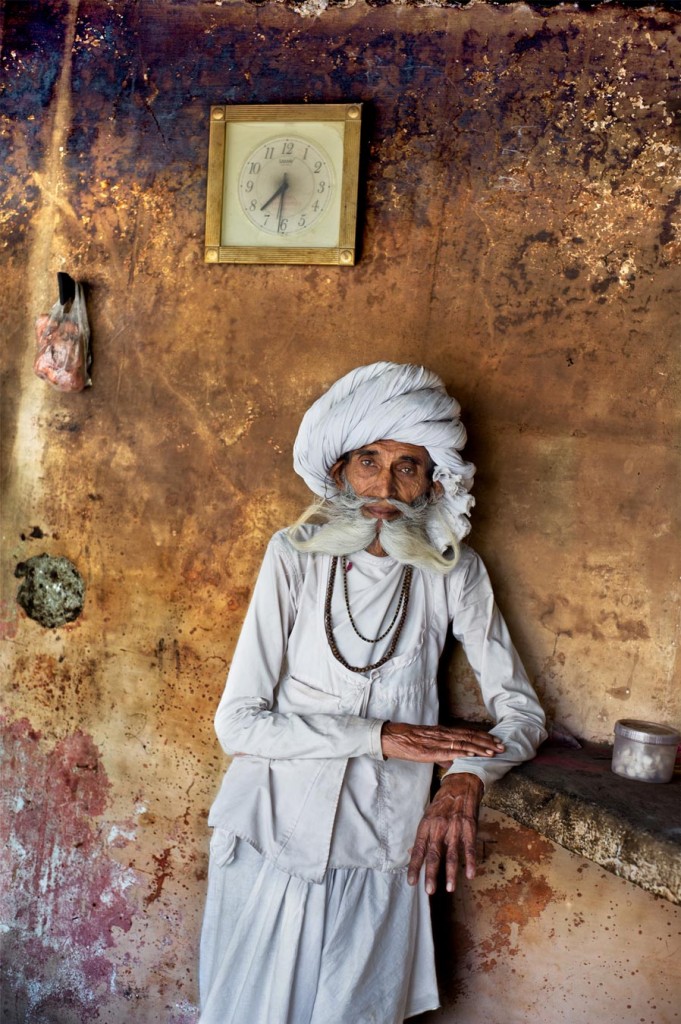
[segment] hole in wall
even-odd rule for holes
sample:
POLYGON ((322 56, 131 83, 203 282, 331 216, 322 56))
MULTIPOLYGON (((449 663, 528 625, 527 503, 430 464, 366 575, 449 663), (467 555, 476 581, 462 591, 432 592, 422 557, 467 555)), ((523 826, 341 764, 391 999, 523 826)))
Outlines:
POLYGON ((85 595, 85 585, 83 579, 74 564, 67 558, 60 556, 55 557, 44 553, 18 563, 15 569, 15 577, 24 579, 17 592, 17 601, 29 617, 46 628, 54 628, 75 620, 82 612, 85 595))

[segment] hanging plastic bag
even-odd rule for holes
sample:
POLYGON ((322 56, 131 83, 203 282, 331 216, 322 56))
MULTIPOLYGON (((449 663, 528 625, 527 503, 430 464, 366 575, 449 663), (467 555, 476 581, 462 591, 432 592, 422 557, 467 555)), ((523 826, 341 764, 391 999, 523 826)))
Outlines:
POLYGON ((59 390, 67 392, 79 392, 92 383, 89 376, 90 356, 90 332, 82 285, 75 281, 75 297, 69 302, 56 302, 48 314, 43 314, 36 319, 36 353, 34 363, 34 371, 38 377, 47 381, 59 390))

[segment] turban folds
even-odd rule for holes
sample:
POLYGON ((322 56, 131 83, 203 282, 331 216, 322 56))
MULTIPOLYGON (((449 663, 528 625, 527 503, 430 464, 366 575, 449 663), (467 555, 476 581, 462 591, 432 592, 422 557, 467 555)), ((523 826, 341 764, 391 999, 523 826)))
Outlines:
POLYGON ((303 418, 294 446, 294 468, 314 493, 322 497, 332 497, 338 490, 328 472, 341 456, 378 440, 391 440, 425 447, 436 466, 433 479, 440 482, 444 490, 443 511, 459 540, 471 530, 468 515, 475 501, 468 493, 472 486, 475 467, 462 459, 459 453, 466 443, 466 431, 460 420, 460 406, 447 392, 441 379, 433 372, 421 366, 381 361, 355 369, 340 379, 310 407, 303 418))

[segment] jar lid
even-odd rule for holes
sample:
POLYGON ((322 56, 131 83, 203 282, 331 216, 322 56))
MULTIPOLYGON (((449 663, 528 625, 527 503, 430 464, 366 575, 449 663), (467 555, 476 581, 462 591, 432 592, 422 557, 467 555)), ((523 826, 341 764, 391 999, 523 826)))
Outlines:
POLYGON ((681 734, 676 730, 670 727, 645 721, 627 719, 616 721, 615 726, 615 734, 627 738, 653 744, 678 744, 681 739, 681 734))

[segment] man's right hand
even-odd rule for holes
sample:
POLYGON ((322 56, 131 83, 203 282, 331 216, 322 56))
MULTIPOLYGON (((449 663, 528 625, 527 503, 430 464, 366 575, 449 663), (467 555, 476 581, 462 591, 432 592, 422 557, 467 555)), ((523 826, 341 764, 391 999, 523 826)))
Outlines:
POLYGON ((505 750, 503 743, 490 733, 467 729, 438 726, 413 725, 405 723, 385 722, 381 732, 381 745, 384 758, 397 758, 415 762, 445 764, 450 763, 458 756, 469 756, 492 757, 505 750))

